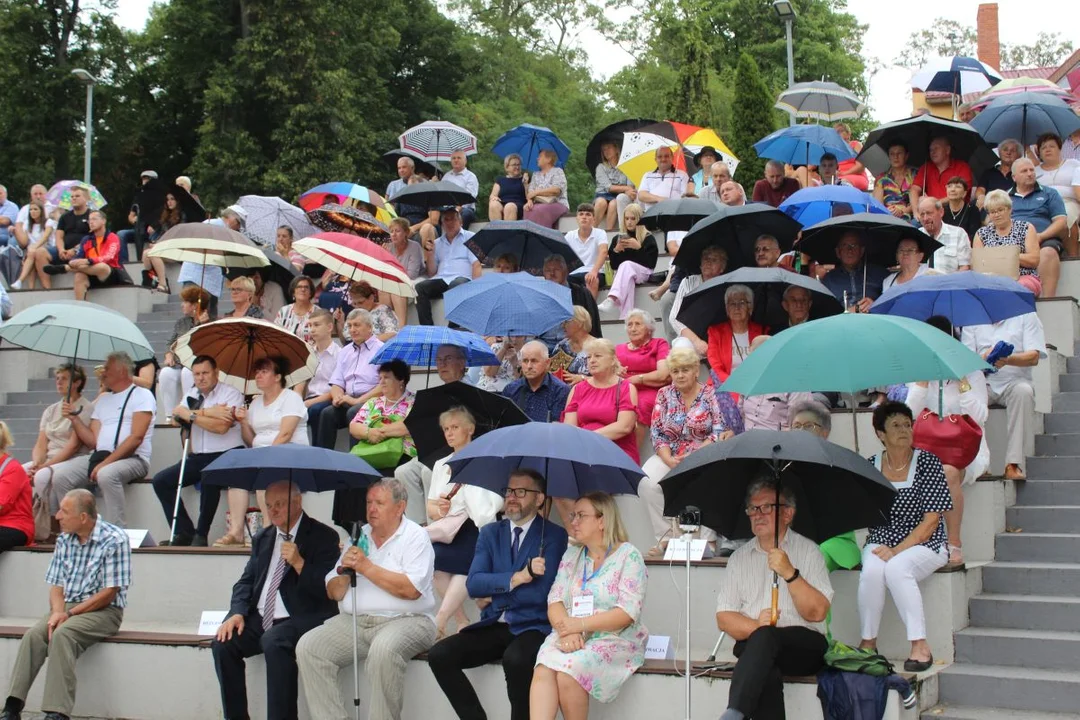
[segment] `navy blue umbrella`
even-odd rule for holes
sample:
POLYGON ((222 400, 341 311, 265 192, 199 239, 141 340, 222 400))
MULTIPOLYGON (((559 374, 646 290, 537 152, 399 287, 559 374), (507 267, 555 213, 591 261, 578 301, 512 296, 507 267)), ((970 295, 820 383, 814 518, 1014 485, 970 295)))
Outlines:
POLYGON ((1002 80, 1001 75, 993 68, 975 58, 963 56, 933 58, 914 75, 911 81, 911 87, 927 92, 941 92, 960 96, 971 93, 985 91, 1002 80))
POLYGON ((559 255, 565 258, 569 272, 581 267, 582 263, 572 247, 567 243, 563 234, 529 221, 507 221, 498 220, 490 222, 466 241, 466 245, 482 263, 490 265, 502 254, 511 254, 518 258, 518 265, 521 270, 534 275, 542 275, 545 260, 552 255, 559 255))
POLYGON ((532 171, 539 170, 538 157, 541 150, 548 150, 555 152, 557 159, 556 166, 563 167, 571 153, 570 149, 550 128, 524 123, 503 134, 494 144, 492 151, 502 159, 514 152, 522 157, 522 168, 532 171))
POLYGON ((202 483, 251 490, 264 490, 273 483, 288 480, 303 492, 320 492, 360 488, 379 480, 383 475, 361 458, 345 453, 309 446, 289 443, 264 447, 236 449, 226 452, 203 470, 202 483))
POLYGON ((537 336, 571 318, 574 312, 570 288, 524 272, 511 273, 491 273, 447 291, 443 297, 446 320, 485 336, 537 336))
POLYGON ((947 317, 954 326, 963 326, 989 324, 1036 311, 1035 295, 1013 279, 974 272, 924 275, 902 285, 895 285, 879 297, 870 308, 871 313, 897 315, 923 321, 936 315, 947 317))
POLYGON ((817 165, 825 152, 832 153, 840 161, 855 158, 855 153, 834 128, 817 125, 796 125, 777 130, 754 144, 754 151, 761 157, 793 165, 817 165))
POLYGON ((1046 133, 1054 133, 1061 137, 1067 137, 1080 128, 1080 119, 1065 101, 1048 93, 1023 92, 995 98, 969 123, 989 142, 995 145, 1007 139, 1015 139, 1025 146, 1035 143, 1038 137, 1046 133))

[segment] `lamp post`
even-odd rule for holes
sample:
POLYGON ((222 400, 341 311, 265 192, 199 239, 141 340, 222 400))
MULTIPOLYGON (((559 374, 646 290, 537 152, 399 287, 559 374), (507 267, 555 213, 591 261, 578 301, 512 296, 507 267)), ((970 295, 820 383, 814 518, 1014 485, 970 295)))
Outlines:
POLYGON ((89 184, 91 180, 91 155, 93 128, 92 124, 93 102, 93 92, 97 79, 87 70, 80 68, 72 69, 72 74, 81 80, 86 86, 87 91, 86 100, 86 109, 84 143, 84 182, 89 184))
MULTIPOLYGON (((793 53, 792 27, 796 14, 793 4, 790 0, 774 0, 773 7, 781 21, 785 23, 786 31, 788 87, 792 86, 794 82, 793 53)), ((794 113, 789 113, 789 125, 794 126, 796 122, 794 113)))

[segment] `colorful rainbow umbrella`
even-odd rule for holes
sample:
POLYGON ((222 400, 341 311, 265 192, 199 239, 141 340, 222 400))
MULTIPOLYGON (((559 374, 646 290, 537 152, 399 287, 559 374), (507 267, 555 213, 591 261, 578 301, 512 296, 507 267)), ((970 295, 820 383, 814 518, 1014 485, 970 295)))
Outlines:
POLYGON ((93 210, 101 209, 108 203, 95 186, 76 180, 62 180, 57 182, 46 192, 46 203, 51 206, 58 207, 64 210, 70 210, 72 206, 70 193, 72 188, 76 186, 83 186, 89 188, 89 207, 93 210))
POLYGON ((380 194, 364 186, 348 182, 331 182, 318 185, 303 193, 299 199, 299 204, 304 211, 309 212, 328 204, 341 205, 366 211, 385 225, 396 216, 395 211, 380 194))
POLYGON ((675 154, 675 167, 691 174, 697 170, 693 158, 703 147, 712 146, 734 174, 739 161, 714 130, 668 121, 645 126, 633 131, 625 132, 618 166, 635 185, 639 185, 644 175, 656 168, 655 151, 661 147, 670 147, 675 154))

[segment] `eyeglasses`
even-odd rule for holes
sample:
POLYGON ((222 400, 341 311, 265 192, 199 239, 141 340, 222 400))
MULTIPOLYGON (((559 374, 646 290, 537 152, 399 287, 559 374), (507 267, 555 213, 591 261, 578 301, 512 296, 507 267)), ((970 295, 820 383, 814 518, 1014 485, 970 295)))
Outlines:
POLYGON ((602 517, 602 513, 589 514, 582 512, 573 512, 569 514, 569 520, 571 524, 579 521, 586 518, 597 518, 602 517))
POLYGON ((840 250, 856 250, 861 248, 861 245, 857 243, 853 243, 849 242, 850 243, 844 243, 839 245, 838 248, 840 250))
POLYGON ((917 248, 905 248, 897 250, 897 254, 903 256, 908 256, 917 254, 921 251, 917 248))
POLYGON ((734 301, 726 302, 726 306, 730 308, 740 308, 747 307, 751 304, 745 300, 738 300, 734 301))
POLYGON ((504 497, 515 497, 519 499, 524 499, 528 494, 533 493, 540 494, 540 491, 526 488, 512 488, 508 487, 503 490, 504 497))
POLYGON ((761 515, 771 515, 777 507, 788 507, 789 505, 782 503, 766 503, 768 504, 756 505, 751 505, 747 506, 745 511, 748 516, 761 515))
POLYGON ((791 428, 793 430, 800 430, 815 431, 823 429, 823 425, 817 422, 811 421, 806 422, 798 422, 792 423, 791 428))

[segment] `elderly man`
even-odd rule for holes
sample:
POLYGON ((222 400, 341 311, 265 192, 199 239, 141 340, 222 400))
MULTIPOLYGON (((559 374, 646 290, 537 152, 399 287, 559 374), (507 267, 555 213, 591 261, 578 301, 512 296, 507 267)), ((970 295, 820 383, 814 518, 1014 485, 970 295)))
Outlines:
POLYGON ((3 720, 19 720, 28 693, 43 664, 48 660, 41 710, 46 713, 46 720, 67 720, 73 710, 76 690, 75 666, 78 657, 91 646, 117 633, 122 621, 127 589, 131 583, 131 552, 128 537, 123 530, 99 518, 93 494, 82 488, 65 493, 56 516, 61 530, 45 576, 49 589, 49 613, 26 632, 22 639, 12 668, 9 695, 0 716, 3 720))
POLYGON ((320 720, 346 720, 352 713, 347 714, 338 683, 339 671, 353 662, 354 623, 359 628, 358 653, 369 679, 369 720, 399 720, 404 705, 406 664, 418 654, 430 648, 435 640, 434 550, 428 535, 419 525, 404 516, 408 492, 399 480, 387 478, 369 487, 367 495, 367 520, 357 541, 346 547, 338 562, 325 576, 325 594, 338 604, 340 613, 304 636, 297 647, 297 656, 310 714, 320 720))
MULTIPOLYGON (((595 337, 602 337, 599 311, 595 298, 589 290, 582 284, 568 282, 569 273, 565 258, 557 253, 545 258, 543 269, 545 279, 570 289, 572 304, 586 309, 592 322, 591 334, 595 337)), ((541 335, 539 339, 551 349, 565 336, 561 323, 541 335)))
POLYGON ((504 519, 484 526, 476 543, 476 551, 467 579, 468 592, 482 607, 480 621, 467 626, 460 632, 437 643, 428 653, 429 666, 458 717, 479 719, 487 716, 474 689, 463 671, 492 662, 502 662, 511 708, 510 720, 529 720, 529 693, 538 650, 551 629, 547 615, 547 595, 554 581, 559 562, 568 544, 567 531, 537 515, 546 500, 546 479, 535 470, 522 468, 511 472, 505 492, 504 519))
POLYGON ((549 373, 550 363, 549 352, 544 342, 533 340, 524 345, 519 352, 522 377, 509 383, 500 393, 510 399, 534 422, 559 422, 569 393, 569 386, 549 373))
POLYGON ((265 498, 270 524, 253 538, 251 554, 240 577, 233 587, 229 616, 219 628, 211 647, 221 692, 224 718, 249 718, 246 685, 246 659, 261 654, 265 657, 267 705, 265 717, 275 720, 296 719, 298 712, 297 654, 300 637, 336 614, 337 608, 326 596, 322 580, 335 566, 339 544, 338 532, 303 513, 300 489, 286 481, 277 481, 267 488, 265 498))
POLYGON ((836 155, 827 151, 821 155, 818 166, 818 171, 822 185, 837 185, 850 186, 849 182, 841 178, 838 173, 839 165, 836 155))
POLYGON ((783 292, 781 306, 786 316, 784 322, 776 325, 770 325, 770 329, 774 335, 784 330, 808 322, 812 305, 812 294, 808 289, 794 285, 788 285, 783 292))
POLYGON ((0 185, 0 248, 10 245, 17 246, 15 230, 15 225, 18 219, 19 211, 19 206, 8 198, 8 192, 6 186, 0 185))
POLYGON ((925 194, 939 199, 947 197, 947 182, 952 178, 958 176, 964 179, 970 188, 974 183, 971 168, 965 161, 952 159, 952 147, 948 138, 940 137, 932 140, 929 145, 929 161, 920 167, 911 185, 909 193, 911 207, 917 207, 920 198, 925 194))
MULTIPOLYGON (((451 170, 443 176, 443 180, 457 185, 474 197, 478 197, 479 189, 478 177, 471 171, 467 169, 467 159, 464 151, 455 151, 450 157, 451 170)), ((460 214, 462 226, 467 229, 476 220, 475 203, 470 203, 456 208, 460 214)))
POLYGON ((425 242, 423 246, 426 269, 430 279, 416 283, 416 305, 419 323, 423 325, 434 325, 431 306, 432 299, 442 297, 447 290, 480 277, 482 270, 481 263, 465 244, 474 234, 462 227, 463 217, 456 209, 450 208, 442 212, 443 234, 433 242, 425 242))
POLYGON ((97 398, 88 423, 75 407, 65 402, 61 409, 62 416, 70 419, 74 431, 82 444, 96 449, 90 456, 75 457, 54 466, 53 485, 54 508, 59 504, 59 499, 72 489, 97 485, 105 501, 105 517, 114 525, 125 528, 125 484, 145 478, 150 466, 152 440, 157 404, 152 392, 133 383, 134 363, 126 353, 114 352, 107 357, 101 383, 110 391, 97 398))
POLYGON ((377 366, 370 363, 384 343, 373 334, 373 319, 368 311, 361 309, 352 309, 346 317, 346 326, 351 341, 338 352, 334 371, 330 378, 330 400, 309 407, 309 418, 314 412, 314 408, 321 406, 318 412, 318 424, 313 431, 312 445, 332 450, 336 443, 338 430, 347 426, 366 401, 380 394, 378 386, 379 380, 377 366))
POLYGON ((308 327, 314 352, 318 360, 318 366, 313 376, 307 383, 304 389, 304 402, 308 410, 308 427, 316 428, 320 413, 332 399, 330 381, 337 367, 337 358, 342 346, 333 336, 334 321, 333 316, 327 309, 316 307, 308 315, 308 327))
POLYGON ((710 200, 717 204, 721 204, 720 190, 723 185, 731 180, 731 175, 730 170, 726 163, 722 162, 714 162, 710 167, 709 172, 707 176, 709 181, 707 185, 697 193, 699 198, 710 200))
POLYGON ((686 337, 702 357, 706 356, 709 344, 677 318, 686 295, 699 287, 705 282, 721 275, 725 272, 728 260, 727 252, 721 246, 711 245, 702 250, 700 265, 700 273, 687 276, 683 280, 674 294, 668 293, 661 300, 661 312, 668 330, 669 337, 686 337), (666 303, 668 296, 673 298, 670 303, 666 303))
MULTIPOLYGON (((422 207, 403 203, 395 203, 395 209, 398 216, 406 219, 409 223, 409 236, 419 235, 421 242, 428 244, 433 243, 436 235, 435 231, 438 213, 432 213, 422 207), (433 214, 436 219, 432 220, 433 214)), ((386 190, 386 198, 391 199, 407 188, 415 172, 415 161, 410 157, 404 156, 398 158, 396 165, 398 178, 389 183, 386 190)))
POLYGON ((760 202, 777 207, 801 188, 797 179, 786 177, 784 164, 774 160, 769 160, 765 165, 764 179, 756 181, 752 193, 752 201, 760 202))
POLYGON ((958 226, 944 223, 944 206, 940 200, 932 196, 923 196, 917 206, 918 218, 922 226, 922 231, 943 245, 929 258, 929 266, 943 273, 971 270, 971 240, 967 233, 958 226))
POLYGON ((821 552, 815 543, 790 529, 796 511, 794 494, 788 486, 781 486, 779 505, 777 486, 770 477, 756 479, 748 488, 746 506, 754 539, 735 551, 728 560, 726 581, 721 584, 716 615, 718 627, 735 639, 734 653, 738 659, 729 692, 728 709, 720 716, 722 720, 772 720, 785 717, 782 675, 814 675, 821 669, 827 645, 824 622, 830 607, 833 591, 821 552), (774 572, 780 577, 777 623, 773 625, 771 615, 771 579, 774 572), (775 541, 776 525, 779 529, 779 545, 775 541))
MULTIPOLYGON (((168 523, 172 528, 174 510, 177 506, 177 494, 181 488, 198 483, 205 467, 229 450, 244 447, 240 426, 234 419, 234 409, 245 407, 244 393, 219 381, 219 372, 215 359, 207 354, 196 357, 191 367, 195 386, 182 403, 171 411, 173 424, 185 428, 190 435, 190 452, 181 478, 180 462, 158 472, 153 479, 153 487, 160 501, 168 523)), ((219 505, 221 490, 220 486, 203 484, 201 488, 199 520, 195 527, 181 500, 175 519, 175 534, 167 542, 175 546, 207 546, 207 536, 219 505)))
POLYGON ((839 263, 822 278, 822 282, 842 303, 846 300, 848 307, 864 313, 868 311, 873 301, 881 294, 884 281, 889 274, 885 268, 864 262, 865 247, 862 236, 855 232, 847 232, 836 243, 836 253, 839 263))
POLYGON ((722 205, 730 207, 738 207, 746 204, 746 195, 742 185, 732 180, 728 180, 721 185, 720 190, 720 201, 722 205))
POLYGON ((963 329, 961 341, 972 350, 986 358, 997 343, 1002 341, 1013 346, 1013 353, 995 363, 997 371, 987 376, 988 401, 992 404, 1000 403, 1006 405, 1008 434, 1004 478, 1012 480, 1025 479, 1024 464, 1026 439, 1033 431, 1034 411, 1034 393, 1032 368, 1047 355, 1043 326, 1036 313, 1032 312, 991 324, 968 326, 963 329))
POLYGON ((681 197, 688 192, 689 178, 684 171, 674 168, 674 156, 671 148, 664 146, 655 150, 656 169, 645 174, 642 179, 638 192, 638 204, 647 210, 653 205, 664 200, 681 197))
POLYGON ((1028 158, 1021 158, 1014 162, 1012 169, 1015 186, 1009 193, 1012 203, 1012 219, 1031 223, 1037 234, 1040 245, 1038 272, 1042 285, 1041 297, 1055 297, 1061 269, 1061 256, 1064 251, 1062 239, 1067 236, 1065 207, 1060 195, 1055 189, 1041 186, 1036 180, 1034 164, 1028 158))

